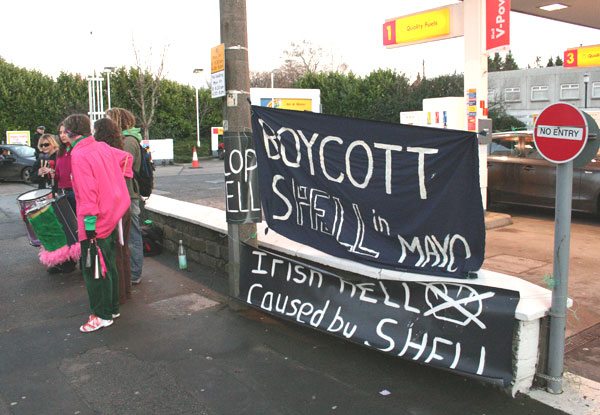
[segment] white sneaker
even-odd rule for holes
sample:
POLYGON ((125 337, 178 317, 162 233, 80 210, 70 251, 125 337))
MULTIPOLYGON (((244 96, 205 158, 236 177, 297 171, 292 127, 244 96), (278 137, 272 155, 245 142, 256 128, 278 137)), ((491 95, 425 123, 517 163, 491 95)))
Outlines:
POLYGON ((95 331, 103 327, 107 327, 113 324, 113 320, 105 320, 98 317, 93 314, 89 316, 88 322, 80 327, 80 331, 86 333, 95 331))
POLYGON ((112 314, 112 318, 115 319, 119 317, 120 317, 120 313, 115 313, 117 314, 112 314))

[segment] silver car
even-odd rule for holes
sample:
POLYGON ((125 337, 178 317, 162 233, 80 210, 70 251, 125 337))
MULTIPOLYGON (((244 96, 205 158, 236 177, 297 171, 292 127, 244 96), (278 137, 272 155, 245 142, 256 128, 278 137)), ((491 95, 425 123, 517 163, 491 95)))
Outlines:
MULTIPOLYGON (((556 164, 549 162, 540 155, 534 144, 532 132, 516 132, 494 133, 488 152, 488 203, 497 202, 551 208, 555 208, 556 180, 556 164)), ((591 162, 581 168, 574 168, 572 210, 600 215, 600 151, 591 162)))

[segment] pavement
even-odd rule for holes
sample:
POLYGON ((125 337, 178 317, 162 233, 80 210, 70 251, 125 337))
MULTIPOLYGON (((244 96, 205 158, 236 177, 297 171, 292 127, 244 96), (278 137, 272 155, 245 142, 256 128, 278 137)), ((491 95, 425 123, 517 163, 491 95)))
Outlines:
MULTIPOLYGON (((121 315, 112 326, 85 335, 77 329, 87 320, 89 306, 81 274, 49 275, 37 259, 37 249, 29 246, 15 200, 17 195, 27 190, 24 185, 0 183, 0 364, 0 414, 368 414, 554 414, 575 413, 566 406, 562 411, 523 394, 513 398, 504 391, 471 379, 388 356, 303 327, 279 320, 252 309, 236 311, 228 306, 226 275, 191 262, 187 271, 179 270, 176 256, 168 253, 145 259, 142 283, 134 287, 132 299, 122 306, 121 315)), ((595 340, 589 340, 577 348, 580 352, 595 340)))

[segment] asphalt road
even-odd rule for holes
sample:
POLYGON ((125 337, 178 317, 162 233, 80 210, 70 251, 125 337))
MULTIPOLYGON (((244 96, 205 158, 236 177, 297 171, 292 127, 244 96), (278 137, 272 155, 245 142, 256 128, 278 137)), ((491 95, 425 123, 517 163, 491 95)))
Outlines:
POLYGON ((224 209, 225 194, 224 187, 224 178, 223 161, 216 159, 204 159, 200 161, 200 168, 191 168, 190 165, 173 165, 157 166, 155 173, 155 184, 154 193, 179 200, 195 203, 217 208, 224 209))

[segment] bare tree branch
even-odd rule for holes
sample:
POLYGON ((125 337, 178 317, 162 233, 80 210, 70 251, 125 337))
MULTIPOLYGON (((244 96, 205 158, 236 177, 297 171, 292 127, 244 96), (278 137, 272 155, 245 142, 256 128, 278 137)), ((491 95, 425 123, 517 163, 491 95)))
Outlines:
POLYGON ((142 62, 141 56, 135 45, 133 40, 132 44, 136 61, 136 67, 132 70, 135 81, 135 87, 127 91, 138 108, 137 114, 140 121, 141 132, 144 139, 149 139, 149 131, 153 121, 157 104, 161 94, 161 83, 164 78, 164 64, 168 46, 165 46, 162 53, 159 66, 156 71, 152 71, 152 49, 150 49, 146 63, 142 62))

